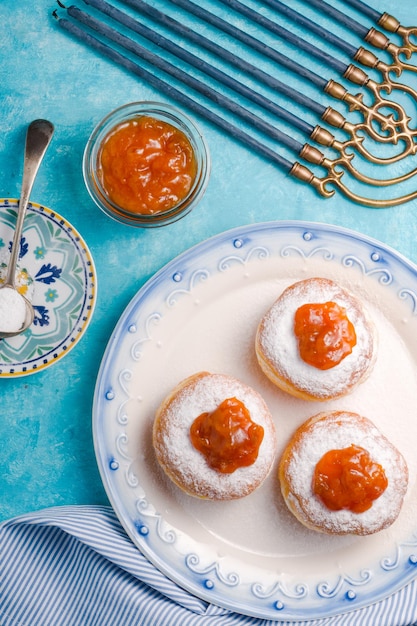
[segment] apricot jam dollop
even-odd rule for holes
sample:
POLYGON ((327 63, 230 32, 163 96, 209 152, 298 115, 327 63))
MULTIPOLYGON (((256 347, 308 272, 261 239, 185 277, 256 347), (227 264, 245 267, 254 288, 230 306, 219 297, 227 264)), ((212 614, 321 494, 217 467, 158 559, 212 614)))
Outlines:
POLYGON ((171 124, 147 115, 140 115, 116 126, 104 139, 98 155, 98 174, 105 193, 112 202, 128 212, 140 214, 155 214, 167 211, 181 202, 189 193, 196 175, 196 162, 193 147, 184 133, 171 124))
POLYGON ((373 461, 368 452, 361 447, 352 444, 351 446, 343 449, 328 451, 319 461, 316 466, 313 479, 313 491, 322 501, 327 508, 333 511, 347 509, 354 513, 361 513, 369 509, 375 500, 380 497, 389 484, 384 471, 381 465, 373 461))
POLYGON ((224 400, 214 411, 203 413, 195 419, 190 428, 190 435, 192 443, 196 449, 204 455, 209 466, 222 473, 233 473, 237 468, 250 466, 256 461, 264 435, 263 427, 253 422, 247 409, 243 403, 234 397, 224 400))
POLYGON ((298 308, 295 314, 294 325, 294 331, 297 338, 300 356, 306 363, 322 370, 330 369, 338 364, 351 353, 353 348, 356 344, 356 335, 354 327, 347 316, 345 308, 340 306, 336 303, 331 302, 305 304, 298 308))

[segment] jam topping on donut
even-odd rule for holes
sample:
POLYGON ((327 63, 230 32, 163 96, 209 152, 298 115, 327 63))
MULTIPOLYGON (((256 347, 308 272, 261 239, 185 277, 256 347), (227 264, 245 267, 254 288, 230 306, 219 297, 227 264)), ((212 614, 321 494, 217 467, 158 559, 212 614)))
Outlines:
POLYGON ((300 356, 306 363, 322 370, 330 369, 338 364, 351 353, 353 348, 356 344, 356 335, 354 327, 347 316, 346 309, 333 302, 311 303, 303 305, 296 310, 294 322, 294 331, 297 338, 300 356))
POLYGON ((224 400, 214 411, 203 413, 195 419, 190 428, 190 437, 195 448, 205 456, 209 466, 222 473, 231 473, 241 467, 246 467, 253 464, 257 459, 259 450, 264 434, 263 427, 253 422, 247 409, 243 403, 234 397, 224 400))
POLYGON ((313 480, 313 491, 322 501, 327 508, 333 511, 347 509, 354 513, 361 513, 369 509, 375 500, 382 495, 389 484, 382 466, 372 460, 368 452, 361 447, 352 444, 350 447, 337 450, 331 450, 324 454, 316 465, 313 480))

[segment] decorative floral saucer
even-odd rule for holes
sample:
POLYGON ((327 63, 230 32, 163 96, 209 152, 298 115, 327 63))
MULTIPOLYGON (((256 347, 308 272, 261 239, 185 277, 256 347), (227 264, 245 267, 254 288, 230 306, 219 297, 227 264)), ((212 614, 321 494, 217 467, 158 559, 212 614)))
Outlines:
MULTIPOLYGON (((21 244, 17 285, 20 291, 30 298, 35 310, 35 317, 32 326, 19 336, 0 340, 0 377, 16 377, 31 374, 47 367, 57 361, 70 351, 83 335, 91 319, 95 305, 97 284, 94 263, 86 243, 70 223, 55 212, 36 203, 30 203, 25 220, 21 244)), ((4 278, 16 221, 18 201, 14 199, 0 199, 0 280, 4 278)))

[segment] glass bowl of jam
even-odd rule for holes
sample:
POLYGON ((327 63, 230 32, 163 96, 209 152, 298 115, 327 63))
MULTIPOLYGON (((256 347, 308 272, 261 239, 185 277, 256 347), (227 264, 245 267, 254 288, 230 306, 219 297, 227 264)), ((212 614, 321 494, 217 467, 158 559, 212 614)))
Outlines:
POLYGON ((145 101, 124 105, 111 112, 95 127, 86 145, 83 160, 83 175, 88 192, 96 204, 109 216, 120 222, 137 227, 155 227, 169 224, 182 218, 192 210, 203 196, 209 180, 211 163, 208 147, 202 134, 194 122, 174 106, 163 103, 145 101))

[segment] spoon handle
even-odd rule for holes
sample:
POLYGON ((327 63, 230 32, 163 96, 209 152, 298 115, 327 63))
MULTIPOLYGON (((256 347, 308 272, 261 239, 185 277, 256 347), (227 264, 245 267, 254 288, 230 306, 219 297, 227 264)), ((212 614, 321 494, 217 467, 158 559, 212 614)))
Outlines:
POLYGON ((15 287, 15 280, 16 268, 19 257, 20 243, 24 220, 30 196, 35 178, 47 148, 52 138, 54 131, 54 127, 50 121, 39 119, 31 122, 27 129, 23 169, 23 176, 16 225, 12 245, 12 249, 6 277, 5 284, 15 287))

